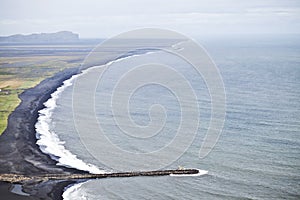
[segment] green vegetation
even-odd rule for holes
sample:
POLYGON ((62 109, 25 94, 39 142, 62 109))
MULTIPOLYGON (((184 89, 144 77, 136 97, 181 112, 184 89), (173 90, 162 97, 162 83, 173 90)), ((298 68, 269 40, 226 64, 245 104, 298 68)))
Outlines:
MULTIPOLYGON (((37 77, 35 78, 21 78, 16 75, 14 76, 0 75, 0 90, 1 88, 0 95, 0 135, 4 131, 7 125, 7 120, 10 113, 19 105, 20 101, 18 97, 18 95, 24 91, 26 89, 33 87, 39 83, 42 80, 48 76, 37 77)), ((0 68, 0 71, 6 70, 0 68)))
MULTIPOLYGON (((0 131, 0 135, 3 133, 7 126, 7 120, 10 113, 19 105, 20 101, 18 95, 27 89, 33 87, 39 83, 46 78, 52 76, 59 71, 69 67, 78 66, 78 63, 68 62, 68 60, 73 60, 75 56, 68 56, 70 57, 62 56, 54 56, 50 59, 48 58, 43 62, 41 62, 41 58, 31 57, 25 57, 24 60, 28 61, 30 58, 30 64, 25 66, 16 66, 12 65, 8 67, 0 67, 0 131)), ((22 59, 18 58, 0 58, 0 63, 5 63, 14 64, 14 62, 22 62, 22 59)))
POLYGON ((0 99, 0 109, 1 107, 0 114, 0 132, 2 133, 5 129, 7 125, 7 120, 8 116, 20 102, 16 93, 10 93, 12 94, 5 95, 1 94, 0 99))

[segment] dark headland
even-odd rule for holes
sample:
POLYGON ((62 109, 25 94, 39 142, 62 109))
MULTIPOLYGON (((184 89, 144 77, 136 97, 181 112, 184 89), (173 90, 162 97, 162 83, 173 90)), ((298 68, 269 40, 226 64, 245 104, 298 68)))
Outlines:
POLYGON ((46 44, 57 43, 70 43, 79 42, 79 35, 75 33, 73 33, 69 31, 59 31, 61 32, 51 33, 37 33, 26 35, 19 34, 8 36, 1 36, 0 39, 0 43, 14 44, 22 44, 26 43, 33 44, 48 43, 46 44))
POLYGON ((9 199, 62 199, 62 195, 65 187, 71 184, 89 179, 117 177, 146 176, 158 176, 174 174, 198 174, 198 169, 172 170, 166 170, 142 172, 128 172, 101 174, 94 175, 87 172, 56 165, 58 163, 51 159, 49 155, 42 153, 36 143, 35 128, 35 123, 37 122, 38 112, 44 107, 43 103, 50 98, 51 94, 67 79, 78 72, 78 68, 70 68, 56 74, 56 75, 43 81, 35 87, 24 91, 19 96, 21 102, 14 112, 9 116, 7 128, 0 137, 0 193, 2 198, 9 199), (14 183, 22 184, 23 191, 31 196, 23 196, 11 193, 9 192, 14 183))

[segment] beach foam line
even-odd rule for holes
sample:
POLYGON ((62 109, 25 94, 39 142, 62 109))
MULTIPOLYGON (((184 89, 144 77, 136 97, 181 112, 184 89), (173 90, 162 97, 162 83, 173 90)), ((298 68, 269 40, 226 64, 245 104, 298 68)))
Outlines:
POLYGON ((83 161, 77 158, 78 157, 65 148, 64 144, 65 142, 60 140, 58 136, 54 131, 50 130, 49 124, 51 123, 52 119, 51 119, 53 111, 56 107, 56 102, 57 100, 65 89, 73 84, 73 81, 82 74, 77 74, 79 75, 74 75, 69 79, 63 82, 63 85, 58 88, 55 92, 51 94, 51 98, 47 100, 44 104, 45 108, 39 111, 38 121, 35 125, 36 131, 37 142, 36 142, 39 146, 43 153, 49 154, 52 159, 58 161, 57 165, 60 165, 68 167, 75 168, 80 170, 87 171, 94 174, 105 173, 105 171, 100 169, 94 165, 86 163, 83 161))
POLYGON ((94 68, 108 66, 120 61, 134 57, 151 53, 153 52, 147 52, 143 54, 136 54, 125 57, 119 58, 115 60, 109 62, 103 65, 91 67, 82 71, 78 74, 74 75, 69 79, 65 80, 61 86, 57 88, 55 92, 51 94, 51 98, 48 99, 44 104, 45 108, 39 111, 39 115, 37 123, 35 125, 37 142, 42 152, 46 154, 50 155, 51 159, 58 161, 57 165, 73 168, 81 170, 86 171, 93 174, 101 174, 107 172, 104 170, 100 170, 97 166, 87 163, 80 159, 75 155, 65 148, 64 143, 52 129, 51 131, 49 126, 52 121, 51 117, 53 112, 57 105, 56 104, 57 99, 59 98, 61 94, 66 88, 71 86, 78 77, 83 75, 87 73, 94 68))
POLYGON ((85 195, 80 192, 80 190, 81 186, 85 183, 86 183, 88 182, 83 182, 81 183, 76 183, 72 185, 65 188, 64 191, 64 192, 62 196, 64 200, 81 199, 87 199, 85 195))

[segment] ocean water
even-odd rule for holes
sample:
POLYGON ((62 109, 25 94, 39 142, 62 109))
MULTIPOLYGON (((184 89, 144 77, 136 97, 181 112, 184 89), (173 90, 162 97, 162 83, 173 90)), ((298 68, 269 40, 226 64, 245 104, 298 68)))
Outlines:
MULTIPOLYGON (((117 116, 121 120, 121 124, 116 124, 115 118, 117 113, 112 112, 111 99, 115 86, 125 73, 144 63, 161 63, 171 66, 188 80, 196 95, 200 113, 199 128, 192 144, 178 157, 163 168, 175 168, 179 166, 207 170, 208 174, 200 176, 181 176, 116 178, 92 180, 69 187, 63 195, 65 199, 249 199, 300 199, 300 193, 300 75, 300 43, 294 38, 267 38, 212 39, 201 41, 218 67, 223 80, 226 94, 226 116, 222 133, 216 145, 207 157, 199 159, 199 150, 206 134, 211 116, 211 107, 210 94, 203 78, 188 64, 178 57, 168 53, 155 51, 151 53, 132 56, 112 62, 99 81, 95 91, 95 116, 105 135, 112 143, 125 151, 140 153, 154 152, 169 144, 176 135, 181 118, 180 102, 174 93, 167 88, 157 84, 146 85, 132 93, 128 102, 121 100, 120 104, 128 104, 131 120, 140 126, 146 126, 154 122, 159 124, 164 121, 163 128, 159 129, 159 133, 151 137, 139 138, 124 134, 123 130, 119 125, 126 129, 133 130, 130 124, 122 123, 126 115, 117 116), (158 104, 163 106, 167 117, 162 119, 157 113, 149 113, 150 106, 158 104)), ((62 165, 73 167, 95 173, 123 170, 113 168, 88 150, 90 147, 81 140, 74 124, 73 106, 72 101, 75 82, 78 76, 85 77, 86 73, 75 76, 61 87, 46 104, 46 108, 41 112, 37 126, 38 143, 43 151, 48 153, 62 165)), ((100 155, 109 159, 114 163, 122 162, 124 169, 148 169, 149 160, 138 159, 125 161, 100 145, 91 148, 96 148, 100 155)), ((185 118, 190 124, 194 123, 193 119, 185 118)), ((170 79, 170 84, 174 84, 178 81, 170 79)), ((159 72, 148 76, 160 76, 159 72)), ((98 139, 96 135, 91 141, 98 139)))

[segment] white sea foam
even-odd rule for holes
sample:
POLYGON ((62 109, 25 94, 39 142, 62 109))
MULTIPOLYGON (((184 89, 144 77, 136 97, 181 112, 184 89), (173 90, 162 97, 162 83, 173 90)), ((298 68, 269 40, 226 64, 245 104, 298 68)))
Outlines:
POLYGON ((81 182, 83 183, 78 183, 66 188, 65 189, 65 190, 62 196, 63 198, 63 199, 67 200, 71 199, 70 200, 77 199, 81 199, 83 200, 88 198, 86 197, 84 193, 83 195, 81 191, 80 193, 80 189, 83 184, 87 182, 81 182))
POLYGON ((44 102, 45 108, 39 111, 38 121, 35 126, 36 130, 36 136, 38 140, 37 143, 42 151, 43 152, 50 155, 52 159, 56 160, 58 161, 57 165, 61 165, 74 168, 96 174, 105 172, 94 165, 86 163, 83 161, 77 158, 78 157, 65 148, 64 144, 65 142, 60 140, 56 133, 52 129, 51 131, 49 125, 51 122, 51 117, 54 109, 55 109, 57 100, 61 94, 67 87, 71 86, 74 81, 77 77, 81 75, 81 74, 73 76, 69 79, 63 82, 63 85, 58 88, 55 92, 51 94, 51 98, 44 102))
POLYGON ((170 174, 170 176, 175 177, 180 177, 195 176, 200 176, 204 175, 208 173, 208 171, 204 170, 202 170, 198 169, 198 173, 196 174, 170 174))
MULTIPOLYGON (((58 161, 57 165, 60 165, 85 171, 87 171, 94 174, 105 173, 105 171, 100 169, 96 166, 85 162, 80 159, 75 155, 65 148, 64 143, 52 129, 51 131, 49 126, 51 122, 52 113, 56 107, 56 102, 59 97, 64 90, 72 85, 76 78, 83 75, 94 68, 102 66, 95 66, 82 71, 80 74, 74 75, 69 79, 64 81, 62 86, 58 87, 55 92, 51 94, 51 98, 47 100, 44 104, 45 108, 39 111, 38 121, 35 125, 36 131, 37 142, 36 142, 39 146, 42 152, 49 154, 52 159, 58 161)), ((116 60, 111 61, 104 65, 103 66, 108 66, 114 63, 130 58, 140 55, 131 55, 131 56, 120 58, 116 60)), ((150 51, 146 54, 151 53, 150 51)))

